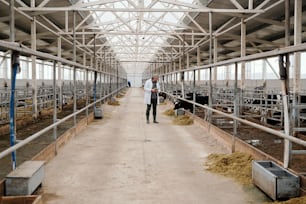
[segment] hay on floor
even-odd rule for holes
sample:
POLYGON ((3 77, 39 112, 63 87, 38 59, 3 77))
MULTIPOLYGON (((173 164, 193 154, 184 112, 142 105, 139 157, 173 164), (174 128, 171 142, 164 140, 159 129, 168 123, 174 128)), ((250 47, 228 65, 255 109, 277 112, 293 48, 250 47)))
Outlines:
MULTIPOLYGON (((273 204, 306 204, 306 196, 302 196, 304 197, 299 197, 290 199, 286 201, 277 201, 271 203, 273 204)), ((266 204, 268 204, 267 202, 266 204)))
POLYGON ((175 117, 175 119, 173 121, 174 124, 179 125, 189 125, 193 124, 193 119, 190 117, 186 115, 182 115, 175 117))
POLYGON ((125 95, 120 93, 116 95, 116 98, 123 98, 124 96, 125 95))
POLYGON ((169 116, 174 116, 175 115, 175 111, 173 109, 169 109, 163 112, 165 113, 162 114, 169 116))
POLYGON ((110 100, 109 102, 108 100, 108 105, 117 106, 121 105, 120 104, 119 101, 115 100, 110 100))
POLYGON ((237 181, 243 184, 250 184, 252 183, 252 179, 251 166, 253 158, 251 155, 245 153, 239 152, 234 152, 236 153, 228 154, 210 154, 207 158, 207 160, 205 164, 207 168, 207 170, 215 173, 234 178, 237 181))

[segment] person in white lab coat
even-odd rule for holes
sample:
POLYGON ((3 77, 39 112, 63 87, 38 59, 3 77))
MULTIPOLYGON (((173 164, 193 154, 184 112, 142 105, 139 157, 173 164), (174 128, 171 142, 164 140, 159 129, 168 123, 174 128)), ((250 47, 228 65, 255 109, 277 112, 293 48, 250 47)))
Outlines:
POLYGON ((160 86, 158 81, 159 77, 156 75, 155 75, 150 79, 148 79, 145 83, 144 88, 145 94, 144 98, 144 102, 147 106, 146 112, 146 116, 147 124, 149 124, 149 118, 151 107, 152 105, 153 107, 153 121, 154 123, 158 123, 156 119, 156 112, 157 104, 159 104, 159 101, 158 94, 160 90, 160 86))

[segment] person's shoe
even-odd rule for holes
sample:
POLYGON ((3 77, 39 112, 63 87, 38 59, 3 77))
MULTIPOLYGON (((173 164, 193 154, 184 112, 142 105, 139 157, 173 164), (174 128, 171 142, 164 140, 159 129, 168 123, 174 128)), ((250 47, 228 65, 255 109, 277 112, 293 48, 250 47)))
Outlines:
POLYGON ((158 121, 154 120, 153 122, 157 124, 160 123, 158 121))
POLYGON ((148 119, 147 122, 148 125, 150 123, 148 119))

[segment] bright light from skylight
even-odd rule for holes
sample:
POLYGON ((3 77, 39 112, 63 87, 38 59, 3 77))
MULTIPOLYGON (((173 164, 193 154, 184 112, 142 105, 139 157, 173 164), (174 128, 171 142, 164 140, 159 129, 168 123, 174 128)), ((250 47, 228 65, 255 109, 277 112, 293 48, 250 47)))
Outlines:
MULTIPOLYGON (((161 45, 167 45, 167 40, 170 34, 173 34, 177 30, 181 29, 180 24, 184 16, 184 12, 118 12, 114 10, 106 12, 95 11, 93 16, 96 21, 91 26, 102 31, 108 33, 103 35, 107 39, 109 47, 110 45, 118 60, 122 62, 134 61, 137 62, 147 62, 154 61, 157 52, 161 50, 161 45)), ((98 3, 95 5, 89 5, 89 7, 120 9, 189 9, 188 5, 192 5, 195 0, 161 0, 157 1, 153 0, 107 0, 103 1, 99 0, 83 0, 84 3, 98 3)))

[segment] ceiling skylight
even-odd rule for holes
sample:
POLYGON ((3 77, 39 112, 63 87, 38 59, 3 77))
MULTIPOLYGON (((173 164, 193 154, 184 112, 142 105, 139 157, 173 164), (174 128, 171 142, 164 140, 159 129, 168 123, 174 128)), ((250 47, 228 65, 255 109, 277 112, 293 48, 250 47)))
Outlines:
POLYGON ((167 39, 171 36, 175 36, 176 31, 184 28, 187 26, 182 24, 183 12, 176 12, 170 10, 179 9, 184 9, 195 8, 194 0, 102 0, 83 0, 82 3, 90 8, 96 8, 111 9, 108 11, 93 11, 93 16, 95 20, 90 26, 91 29, 97 29, 104 33, 99 37, 105 37, 107 40, 107 45, 111 47, 118 61, 123 62, 149 62, 154 60, 158 52, 162 51, 160 46, 167 44, 167 39), (154 9, 148 13, 148 9, 154 9), (136 11, 132 12, 134 8, 136 11))

